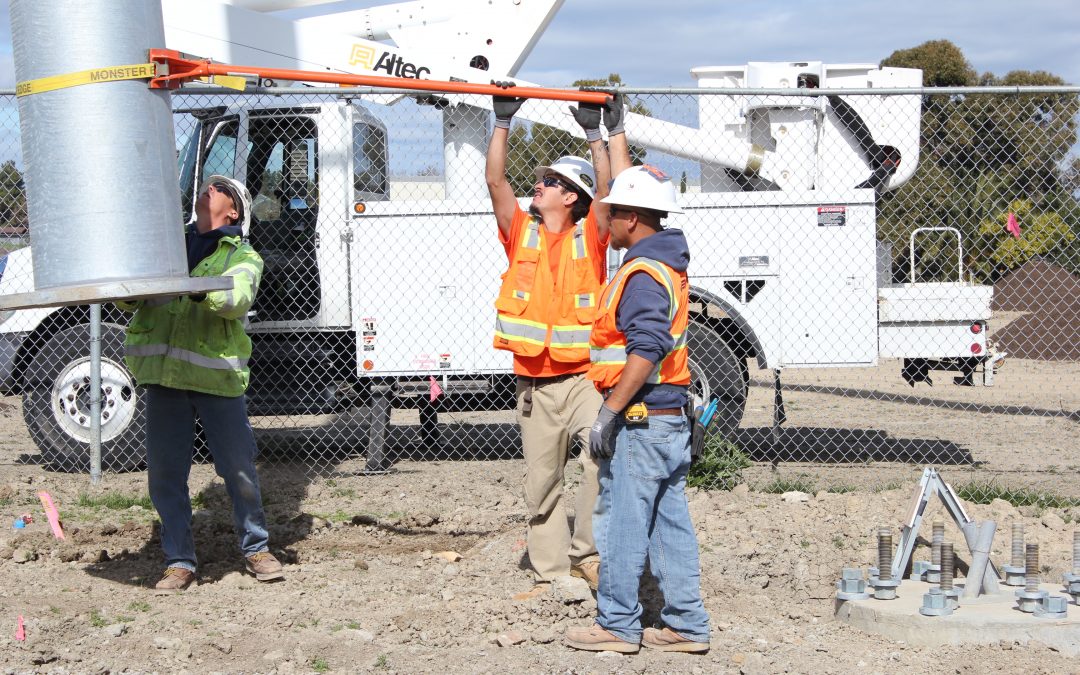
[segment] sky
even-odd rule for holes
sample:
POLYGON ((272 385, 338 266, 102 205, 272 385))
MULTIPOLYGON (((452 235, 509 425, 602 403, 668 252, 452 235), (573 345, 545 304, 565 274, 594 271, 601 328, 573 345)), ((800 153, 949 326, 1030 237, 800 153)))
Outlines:
MULTIPOLYGON (((628 87, 695 86, 688 72, 695 66, 738 65, 751 61, 815 60, 830 63, 878 63, 895 50, 912 47, 928 40, 947 39, 958 45, 976 71, 1002 75, 1013 70, 1046 70, 1080 86, 1080 4, 1075 0, 912 0, 888 2, 868 0, 761 0, 738 3, 722 0, 567 0, 517 76, 544 86, 565 86, 575 80, 618 72, 628 87)), ((0 18, 0 88, 14 87, 8 3, 4 1, 0 18)), ((337 4, 354 10, 379 3, 347 0, 337 4)))

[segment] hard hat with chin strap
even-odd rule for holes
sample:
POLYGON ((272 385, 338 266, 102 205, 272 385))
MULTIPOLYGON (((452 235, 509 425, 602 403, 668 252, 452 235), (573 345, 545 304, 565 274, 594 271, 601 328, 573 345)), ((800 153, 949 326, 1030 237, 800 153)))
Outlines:
POLYGON ((676 193, 674 184, 669 176, 655 167, 648 165, 641 165, 627 169, 620 173, 614 181, 609 195, 600 201, 603 203, 631 208, 637 207, 667 213, 683 213, 676 200, 676 193))
POLYGON ((537 179, 542 179, 547 173, 556 173, 565 178, 584 193, 592 200, 595 196, 595 175, 591 163, 584 159, 574 156, 563 156, 549 166, 539 166, 534 172, 537 179))
POLYGON ((204 181, 200 190, 201 195, 212 183, 224 183, 230 188, 229 193, 239 213, 238 221, 241 226, 243 236, 247 238, 250 228, 252 200, 250 193, 244 184, 232 178, 221 175, 212 175, 204 181))

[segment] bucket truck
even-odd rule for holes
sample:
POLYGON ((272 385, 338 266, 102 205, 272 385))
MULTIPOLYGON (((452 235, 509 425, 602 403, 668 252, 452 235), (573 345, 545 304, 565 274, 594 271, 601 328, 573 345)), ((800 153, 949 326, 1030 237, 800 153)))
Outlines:
MULTIPOLYGON (((180 110, 198 125, 181 153, 180 189, 187 210, 204 176, 222 172, 245 180, 256 198, 251 238, 267 265, 249 330, 254 342, 249 408, 252 415, 327 415, 367 402, 373 413, 367 453, 369 470, 385 468, 384 444, 391 408, 419 407, 425 437, 434 439, 437 411, 506 409, 513 404, 511 355, 492 349, 493 303, 506 260, 497 241, 483 176, 490 98, 475 96, 441 100, 443 179, 427 198, 400 199, 386 158, 398 151, 377 111, 416 104, 409 96, 381 95, 314 103, 278 99, 270 106, 226 105, 180 110), (433 406, 429 401, 432 380, 445 392, 433 406)), ((881 358, 901 358, 909 381, 926 380, 930 367, 959 370, 968 382, 980 364, 989 385, 993 372, 986 331, 991 289, 963 281, 893 283, 891 253, 876 238, 876 196, 908 181, 918 164, 920 97, 844 96, 844 89, 920 86, 918 70, 807 61, 696 68, 691 72, 701 86, 697 128, 634 114, 625 122, 629 142, 701 163, 701 189, 668 224, 685 230, 693 252, 689 346, 695 395, 719 397, 722 434, 738 427, 746 404, 749 357, 769 370, 877 365, 881 358), (715 93, 730 88, 761 90, 761 95, 715 93), (816 96, 779 95, 775 91, 799 89, 816 96)), ((272 12, 319 0, 163 0, 167 48, 232 64, 473 82, 512 79, 560 6, 561 0, 463 0, 453 3, 407 2, 290 21, 272 12)), ((26 422, 47 463, 62 469, 84 468, 89 427, 84 403, 86 311, 65 308, 19 310, 0 323, 0 383, 8 392, 22 392, 26 422)), ((137 467, 143 459, 140 396, 122 362, 123 319, 110 315, 104 334, 103 392, 110 419, 102 419, 104 461, 116 469, 137 467)), ((30 256, 23 249, 3 258, 0 293, 28 291, 30 256)), ((540 102, 526 101, 516 119, 533 120, 581 136, 573 119, 540 102)))

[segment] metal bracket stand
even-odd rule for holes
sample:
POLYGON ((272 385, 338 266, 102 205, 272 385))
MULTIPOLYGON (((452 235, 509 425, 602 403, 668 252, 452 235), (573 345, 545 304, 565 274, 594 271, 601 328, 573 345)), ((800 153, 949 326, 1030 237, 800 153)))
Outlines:
MULTIPOLYGON (((912 555, 928 502, 935 494, 939 497, 958 528, 963 532, 974 525, 974 521, 964 510, 956 494, 935 469, 925 468, 911 510, 902 528, 899 542, 893 560, 892 574, 894 579, 899 579, 901 573, 905 570, 912 555)), ((983 587, 996 590, 1000 576, 992 561, 988 561, 984 575, 983 587)))

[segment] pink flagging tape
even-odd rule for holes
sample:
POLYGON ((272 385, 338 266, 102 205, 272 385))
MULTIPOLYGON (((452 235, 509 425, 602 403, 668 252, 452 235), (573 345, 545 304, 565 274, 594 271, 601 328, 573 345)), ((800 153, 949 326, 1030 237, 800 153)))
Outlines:
POLYGON ((45 491, 40 491, 38 495, 44 509, 54 536, 62 541, 65 537, 60 521, 58 512, 49 494, 45 491))
POLYGON ((1007 231, 1015 238, 1021 238, 1021 229, 1015 214, 1011 212, 1008 214, 1006 227, 1007 231))
POLYGON ((26 637, 25 632, 24 620, 22 615, 18 615, 17 622, 17 627, 15 635, 15 639, 18 641, 25 641, 26 637))

